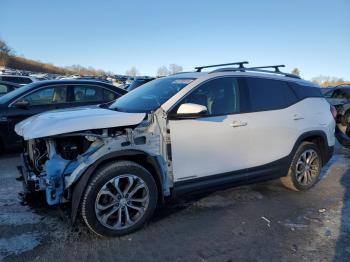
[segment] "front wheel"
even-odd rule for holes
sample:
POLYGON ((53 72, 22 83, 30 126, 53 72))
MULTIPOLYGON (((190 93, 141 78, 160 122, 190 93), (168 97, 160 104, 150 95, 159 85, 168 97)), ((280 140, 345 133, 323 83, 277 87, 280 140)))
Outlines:
POLYGON ((82 202, 82 217, 89 228, 98 235, 107 236, 121 236, 135 231, 143 226, 151 217, 155 209, 157 202, 157 186, 151 174, 143 167, 133 162, 127 161, 120 161, 108 164, 99 169, 87 186, 82 202))
POLYGON ((287 176, 281 178, 281 181, 284 186, 295 191, 301 191, 306 190, 310 188, 315 185, 319 178, 322 166, 322 162, 321 153, 319 149, 316 144, 309 142, 303 142, 299 147, 296 152, 294 156, 288 172, 287 176))

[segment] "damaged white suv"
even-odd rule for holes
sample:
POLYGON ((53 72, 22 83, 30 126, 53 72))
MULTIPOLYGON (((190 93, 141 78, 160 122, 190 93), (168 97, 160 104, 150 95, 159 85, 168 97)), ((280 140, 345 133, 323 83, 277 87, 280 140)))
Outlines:
POLYGON ((23 165, 19 168, 29 191, 46 191, 46 200, 49 205, 71 202, 73 222, 79 212, 90 229, 99 235, 114 236, 126 234, 140 228, 151 216, 157 205, 169 197, 200 190, 231 186, 235 184, 249 183, 281 177, 283 184, 294 190, 306 190, 313 186, 319 178, 321 168, 331 157, 335 141, 334 135, 335 123, 330 104, 323 98, 318 87, 293 75, 280 72, 279 66, 246 68, 244 62, 230 64, 238 67, 225 67, 209 72, 200 72, 204 67, 198 67, 196 72, 176 74, 149 82, 118 99, 112 104, 91 108, 81 108, 53 111, 34 116, 18 124, 14 130, 25 139, 25 149, 22 157, 23 165))

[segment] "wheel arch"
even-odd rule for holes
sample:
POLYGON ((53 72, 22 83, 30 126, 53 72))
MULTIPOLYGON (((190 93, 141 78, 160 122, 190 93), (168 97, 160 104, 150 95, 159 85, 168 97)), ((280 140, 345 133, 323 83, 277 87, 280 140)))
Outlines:
POLYGON ((322 164, 324 164, 328 161, 329 157, 329 152, 328 147, 329 149, 328 143, 327 136, 325 132, 320 130, 315 130, 317 131, 311 131, 304 133, 300 136, 295 144, 295 145, 292 152, 292 157, 302 142, 311 142, 316 144, 320 150, 322 155, 322 164))
POLYGON ((152 156, 144 151, 138 150, 123 150, 116 152, 112 152, 103 156, 99 159, 85 171, 74 185, 72 190, 71 205, 71 217, 72 223, 74 223, 79 209, 83 193, 85 192, 86 186, 90 180, 95 171, 105 165, 113 161, 125 160, 134 162, 142 166, 150 172, 156 183, 158 190, 158 199, 162 202, 164 201, 163 186, 163 173, 160 162, 156 156, 152 156))

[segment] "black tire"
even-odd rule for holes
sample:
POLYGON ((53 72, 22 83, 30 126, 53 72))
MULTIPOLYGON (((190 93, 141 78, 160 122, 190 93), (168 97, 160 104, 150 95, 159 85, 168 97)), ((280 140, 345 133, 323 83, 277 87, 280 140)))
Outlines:
MULTIPOLYGON (((87 226, 95 233, 101 236, 105 236, 112 237, 125 235, 140 229, 152 216, 157 204, 158 190, 153 177, 145 168, 138 164, 130 161, 117 161, 106 164, 97 171, 89 182, 86 189, 82 200, 81 209, 82 216, 87 226), (131 176, 135 178, 135 180, 142 181, 142 183, 147 189, 148 196, 147 207, 143 208, 142 215, 138 214, 137 222, 128 228, 120 229, 112 229, 102 224, 101 215, 98 217, 95 207, 96 201, 100 201, 99 194, 103 187, 110 184, 113 185, 110 181, 115 178, 124 179, 126 178, 122 176, 131 176)), ((125 209, 130 210, 126 205, 123 209, 119 207, 118 211, 116 213, 121 209, 123 210, 124 218, 122 215, 113 213, 113 217, 118 216, 122 216, 125 221, 124 227, 126 223, 126 213, 130 214, 128 210, 125 214, 125 209)), ((121 202, 115 205, 122 206, 121 202)), ((117 200, 113 197, 112 202, 117 200)))
POLYGON ((298 148, 294 156, 289 169, 287 176, 281 178, 281 181, 284 186, 292 190, 297 191, 304 191, 309 189, 315 185, 319 179, 320 174, 322 166, 322 155, 317 145, 311 142, 303 142, 298 148), (312 177, 307 184, 300 182, 297 177, 301 177, 297 173, 297 167, 298 169, 302 164, 297 164, 301 157, 304 152, 313 152, 317 153, 318 163, 313 166, 317 166, 317 171, 311 170, 315 173, 311 175, 312 177))
POLYGON ((343 126, 347 126, 349 122, 350 115, 350 111, 349 110, 347 111, 341 116, 340 121, 343 126))

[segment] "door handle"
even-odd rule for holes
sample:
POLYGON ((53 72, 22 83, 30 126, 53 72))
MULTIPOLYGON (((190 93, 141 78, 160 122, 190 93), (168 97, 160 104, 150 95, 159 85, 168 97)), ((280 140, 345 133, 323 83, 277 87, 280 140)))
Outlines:
POLYGON ((297 114, 296 114, 293 116, 293 120, 302 120, 305 118, 301 116, 297 114))
POLYGON ((234 121, 229 125, 232 127, 238 127, 247 126, 247 123, 245 122, 238 121, 234 121))

